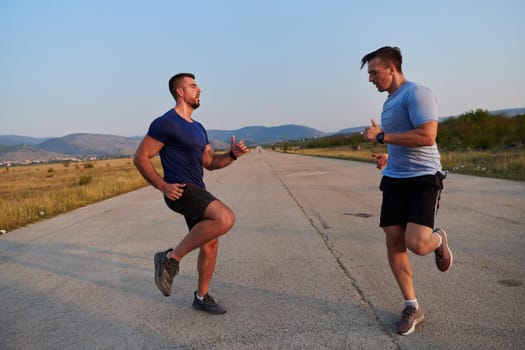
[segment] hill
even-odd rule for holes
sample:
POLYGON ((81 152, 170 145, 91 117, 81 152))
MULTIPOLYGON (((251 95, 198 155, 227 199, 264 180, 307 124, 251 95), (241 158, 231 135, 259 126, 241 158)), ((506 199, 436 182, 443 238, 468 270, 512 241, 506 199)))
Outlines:
POLYGON ((52 152, 41 149, 36 148, 30 145, 19 145, 15 146, 0 146, 0 164, 6 163, 24 163, 47 162, 51 160, 63 160, 70 159, 73 157, 60 153, 56 152, 52 152))
POLYGON ((88 134, 71 134, 60 138, 52 138, 36 145, 39 149, 71 155, 84 157, 88 156, 105 157, 103 156, 117 157, 128 156, 133 154, 138 146, 140 141, 138 139, 112 135, 88 134))
MULTIPOLYGON (((505 113, 496 113, 478 109, 455 117, 444 118, 440 123, 437 138, 437 142, 441 151, 456 151, 460 152, 473 150, 484 151, 522 150, 525 144, 525 113, 510 116, 505 113)), ((276 145, 283 148, 291 146, 304 149, 343 147, 350 146, 354 149, 359 149, 363 143, 367 143, 359 132, 363 129, 358 129, 348 133, 340 133, 303 141, 288 142, 276 145)), ((354 129, 344 129, 349 132, 354 129)))
POLYGON ((362 131, 367 127, 365 126, 358 126, 360 127, 356 127, 343 129, 337 132, 337 134, 351 134, 358 133, 362 131))
POLYGON ((210 139, 220 141, 229 145, 231 140, 231 135, 235 135, 237 140, 243 139, 248 146, 260 145, 289 140, 295 140, 318 137, 327 135, 327 133, 309 127, 298 125, 290 125, 292 124, 272 127, 258 126, 251 126, 229 131, 221 130, 209 130, 208 135, 210 139))
MULTIPOLYGON (((68 159, 74 157, 82 158, 91 157, 123 157, 132 156, 140 143, 142 137, 125 137, 113 135, 78 133, 56 138, 47 138, 39 139, 14 135, 0 135, 0 163, 11 162, 27 162, 32 160, 40 162, 44 159, 68 159)), ((216 150, 228 149, 231 141, 231 135, 235 135, 237 140, 243 139, 248 146, 265 144, 280 141, 310 138, 326 135, 326 133, 305 126, 295 125, 284 125, 275 127, 253 126, 230 131, 222 130, 208 130, 209 141, 216 150)))
POLYGON ((497 113, 481 110, 476 110, 464 114, 456 118, 452 118, 445 120, 440 123, 437 141, 440 145, 440 149, 450 151, 479 150, 487 150, 522 149, 525 144, 525 113, 509 116, 505 113, 497 113))
POLYGON ((16 135, 0 135, 0 145, 11 146, 15 146, 24 144, 27 145, 35 145, 40 143, 50 138, 38 138, 16 135))
POLYGON ((513 117, 518 115, 525 114, 525 108, 510 108, 508 109, 495 110, 489 112, 493 115, 503 114, 509 117, 513 117))
MULTIPOLYGON (((20 161, 50 159, 65 159, 75 157, 81 158, 92 157, 128 157, 133 155, 143 136, 131 137, 126 137, 111 135, 76 133, 57 138, 36 138, 14 135, 0 135, 0 163, 20 161)), ((356 134, 363 130, 364 126, 343 129, 335 133, 328 133, 302 125, 288 124, 274 127, 256 126, 250 126, 234 130, 208 130, 209 141, 216 150, 228 149, 231 141, 231 135, 235 135, 237 140, 243 139, 248 146, 264 145, 287 141, 300 141, 310 139, 318 139, 326 136, 356 134)), ((511 117, 525 113, 525 108, 512 108, 489 112, 493 115, 504 115, 511 117)), ((449 119, 454 119, 459 116, 440 118, 443 122, 449 119)))

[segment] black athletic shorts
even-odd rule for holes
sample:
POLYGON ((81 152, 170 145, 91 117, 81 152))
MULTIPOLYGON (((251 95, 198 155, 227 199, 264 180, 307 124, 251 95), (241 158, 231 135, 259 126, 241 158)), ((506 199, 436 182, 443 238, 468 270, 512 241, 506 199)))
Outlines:
POLYGON ((166 197, 164 197, 166 203, 169 208, 178 213, 183 215, 189 230, 204 218, 205 211, 209 204, 217 199, 213 195, 204 189, 190 183, 186 183, 182 197, 176 200, 172 200, 166 197))
POLYGON ((383 193, 380 221, 380 227, 404 224, 409 222, 434 228, 435 219, 439 205, 440 195, 443 188, 443 179, 447 176, 440 172, 433 175, 428 175, 411 178, 395 178, 384 176, 381 181, 380 189, 383 193))

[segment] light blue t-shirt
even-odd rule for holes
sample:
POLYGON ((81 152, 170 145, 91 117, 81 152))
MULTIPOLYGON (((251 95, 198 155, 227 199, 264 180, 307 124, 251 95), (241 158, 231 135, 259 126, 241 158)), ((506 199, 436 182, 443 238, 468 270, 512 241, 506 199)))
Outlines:
MULTIPOLYGON (((393 94, 384 102, 381 118, 381 127, 385 133, 399 133, 411 130, 429 121, 437 121, 438 119, 436 98, 430 89, 412 82, 407 81, 393 94)), ((383 175, 395 178, 408 178, 426 175, 432 175, 441 170, 440 156, 436 142, 433 146, 410 147, 388 144, 387 146, 389 155, 387 165, 383 171, 383 175)))

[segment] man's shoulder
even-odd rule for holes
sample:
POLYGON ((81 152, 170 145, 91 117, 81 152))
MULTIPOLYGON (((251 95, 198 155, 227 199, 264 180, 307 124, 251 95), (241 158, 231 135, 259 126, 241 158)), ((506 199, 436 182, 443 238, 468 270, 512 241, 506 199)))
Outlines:
POLYGON ((424 92, 432 92, 432 89, 429 87, 418 82, 407 81, 405 84, 406 84, 406 90, 412 93, 415 93, 423 91, 424 92))
POLYGON ((154 127, 166 127, 166 125, 173 125, 173 123, 177 123, 178 119, 177 117, 176 119, 176 114, 173 109, 169 110, 163 114, 157 117, 151 122, 151 126, 154 127))
POLYGON ((416 82, 412 82, 406 81, 398 96, 404 101, 411 104, 411 101, 417 101, 434 100, 435 98, 434 93, 432 89, 426 86, 416 82))
POLYGON ((172 119, 175 115, 175 113, 173 109, 170 109, 163 114, 155 118, 154 120, 172 119))
POLYGON ((196 120, 194 120, 195 123, 201 127, 204 128, 203 124, 200 122, 196 120))
POLYGON ((204 132, 208 132, 207 131, 203 125, 203 124, 198 121, 194 119, 192 120, 194 124, 195 125, 199 128, 203 130, 204 132))
POLYGON ((165 143, 168 141, 170 132, 173 130, 174 123, 176 122, 176 118, 173 117, 174 113, 173 108, 162 115, 154 119, 151 123, 148 131, 148 135, 152 137, 161 142, 165 143))

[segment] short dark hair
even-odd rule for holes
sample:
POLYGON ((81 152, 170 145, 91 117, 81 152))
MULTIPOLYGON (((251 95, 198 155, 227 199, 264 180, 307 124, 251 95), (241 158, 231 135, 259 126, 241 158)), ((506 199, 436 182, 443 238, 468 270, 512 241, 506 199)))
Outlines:
POLYGON ((402 74, 402 69, 401 67, 402 63, 402 59, 401 50, 397 47, 384 46, 364 56, 361 61, 361 70, 364 65, 374 58, 379 57, 381 61, 384 65, 389 65, 387 64, 393 63, 397 70, 402 74))
POLYGON ((179 86, 180 83, 182 79, 187 77, 193 79, 195 79, 195 75, 191 73, 178 73, 170 78, 169 83, 169 90, 174 99, 176 99, 177 93, 176 95, 176 90, 179 86))

